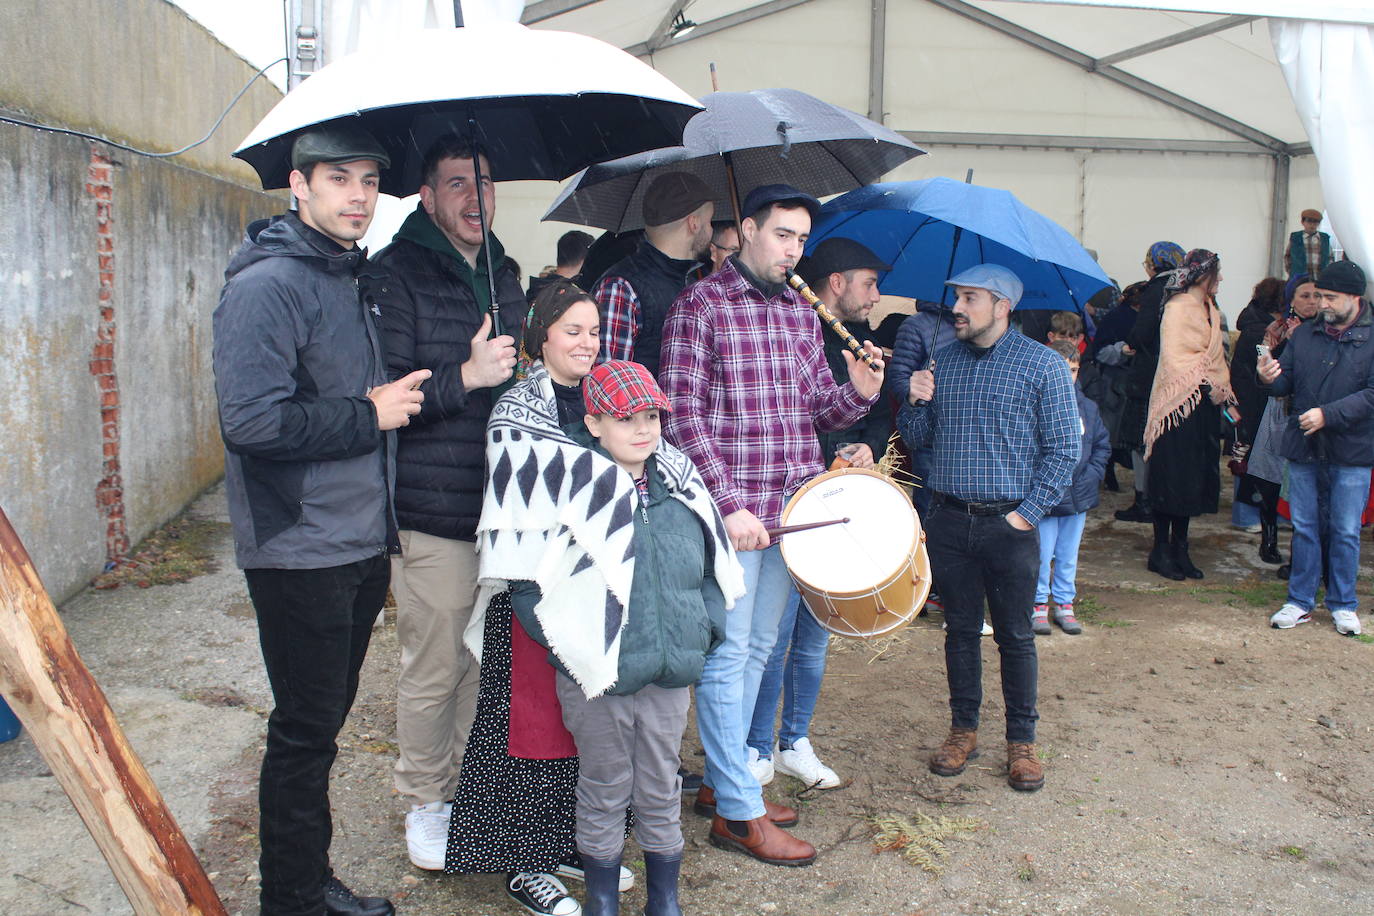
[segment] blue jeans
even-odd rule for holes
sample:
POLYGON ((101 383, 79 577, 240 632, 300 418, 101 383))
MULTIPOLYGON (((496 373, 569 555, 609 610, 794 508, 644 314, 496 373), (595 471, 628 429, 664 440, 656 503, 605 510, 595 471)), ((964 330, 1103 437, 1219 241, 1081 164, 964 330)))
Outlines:
POLYGON ((1241 483, 1241 478, 1236 476, 1233 488, 1233 505, 1231 516, 1231 524, 1235 526, 1250 527, 1261 523, 1259 507, 1234 498, 1238 494, 1241 483))
POLYGON ((714 789, 719 816, 732 820, 751 820, 765 814, 761 788, 749 770, 745 741, 756 703, 763 671, 778 639, 779 622, 794 589, 776 543, 764 551, 743 551, 737 555, 743 567, 746 592, 725 615, 725 640, 707 658, 696 692, 698 732, 706 755, 705 783, 714 789))
POLYGON ((800 594, 793 588, 780 622, 777 644, 764 669, 746 743, 757 750, 761 757, 771 757, 777 708, 780 694, 783 698, 782 720, 778 736, 780 743, 788 747, 809 734, 809 726, 821 687, 830 635, 801 604, 800 594))
POLYGON ((1086 520, 1086 512, 1073 515, 1059 517, 1045 516, 1039 526, 1039 551, 1040 563, 1035 595, 1035 604, 1047 603, 1051 597, 1059 604, 1071 604, 1076 596, 1076 572, 1079 550, 1086 520))
POLYGON ((950 696, 951 722, 954 727, 977 729, 982 696, 982 662, 980 638, 986 602, 1000 656, 1007 740, 1018 743, 1035 741, 1038 664, 1032 625, 1032 607, 1039 556, 1037 530, 1019 531, 1000 516, 970 516, 950 506, 934 507, 927 526, 927 546, 934 576, 945 606, 946 633, 945 658, 950 696))
POLYGON ((1288 601, 1310 612, 1315 605, 1317 589, 1322 577, 1322 538, 1324 533, 1329 546, 1326 604, 1331 611, 1357 610, 1356 582, 1359 561, 1361 516, 1369 495, 1371 468, 1289 461, 1289 501, 1293 526, 1292 547, 1292 569, 1288 589, 1288 601))

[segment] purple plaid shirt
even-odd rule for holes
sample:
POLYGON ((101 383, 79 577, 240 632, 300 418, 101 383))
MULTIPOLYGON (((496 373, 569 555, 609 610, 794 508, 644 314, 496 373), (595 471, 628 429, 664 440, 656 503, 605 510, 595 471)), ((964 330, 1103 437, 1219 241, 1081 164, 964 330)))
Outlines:
POLYGON ((743 277, 733 259, 720 271, 685 289, 674 302, 665 321, 659 381, 673 406, 664 423, 665 436, 696 463, 723 516, 747 508, 766 526, 776 526, 787 499, 808 480, 825 469, 815 432, 844 430, 865 415, 873 402, 857 393, 851 384, 837 385, 827 365, 819 321, 811 308, 791 288, 770 299, 743 277))

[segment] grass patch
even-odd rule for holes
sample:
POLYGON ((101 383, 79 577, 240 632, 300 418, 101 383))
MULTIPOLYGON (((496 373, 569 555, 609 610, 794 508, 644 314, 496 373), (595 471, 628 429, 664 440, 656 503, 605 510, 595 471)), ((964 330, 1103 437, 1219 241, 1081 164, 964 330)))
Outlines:
POLYGON ((1016 875, 1017 879, 1024 882, 1032 882, 1035 877, 1035 872, 1034 867, 1028 863, 1023 865, 1017 870, 1016 875))
POLYGON ((1362 633, 1354 636, 1355 639, 1363 643, 1368 644, 1374 643, 1374 635, 1362 633))
POLYGON ((983 829, 987 824, 974 818, 943 815, 933 817, 919 811, 909 818, 898 813, 871 817, 869 821, 874 831, 874 846, 879 851, 896 851, 909 862, 936 876, 942 875, 949 852, 946 841, 959 834, 983 829))
POLYGON ((1098 625, 1105 628, 1125 628, 1133 625, 1133 622, 1119 619, 1106 619, 1098 622, 1098 625))
POLYGON ((1283 854, 1292 858, 1297 861, 1305 861, 1308 857, 1307 852, 1301 847, 1293 845, 1282 846, 1280 850, 1283 854))
POLYGON ((1104 605, 1099 598, 1093 595, 1086 595, 1075 598, 1074 607, 1075 616, 1082 622, 1096 622, 1113 610, 1104 605))
POLYGON ((215 571, 213 543, 228 531, 230 526, 222 522, 200 519, 184 515, 172 521, 146 538, 129 557, 93 580, 92 585, 98 589, 112 589, 130 583, 141 588, 185 582, 197 576, 215 571))

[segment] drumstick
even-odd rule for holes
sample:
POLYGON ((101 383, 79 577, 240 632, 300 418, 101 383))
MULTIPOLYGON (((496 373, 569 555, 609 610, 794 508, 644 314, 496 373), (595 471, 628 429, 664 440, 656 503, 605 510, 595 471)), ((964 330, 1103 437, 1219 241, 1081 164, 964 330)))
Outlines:
POLYGON ((847 518, 827 520, 768 529, 766 533, 770 539, 775 539, 783 535, 809 530, 832 525, 849 523, 851 519, 847 518))

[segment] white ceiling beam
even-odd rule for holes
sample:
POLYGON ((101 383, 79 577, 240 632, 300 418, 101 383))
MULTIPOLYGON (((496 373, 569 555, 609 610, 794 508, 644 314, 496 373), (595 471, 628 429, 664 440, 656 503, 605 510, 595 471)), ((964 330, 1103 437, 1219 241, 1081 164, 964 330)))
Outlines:
POLYGON ((1120 62, 1191 41, 1255 21, 1259 17, 1240 15, 1235 15, 1216 20, 1212 22, 1108 55, 1095 59, 1093 69, 1097 70, 1120 62))
POLYGON ((881 124, 885 120, 884 107, 886 28, 887 0, 871 0, 870 53, 868 109, 869 119, 881 124))
MULTIPOLYGON (((1171 152, 1225 155, 1274 156, 1273 152, 1244 140, 1187 140, 1177 139, 987 133, 981 132, 952 132, 905 130, 901 134, 921 146, 956 146, 986 148, 1010 148, 1048 150, 1083 150, 1103 152, 1171 152)), ((1290 147, 1287 156, 1312 155, 1309 143, 1290 147)))
MULTIPOLYGON (((673 47, 714 34, 741 25, 811 2, 811 0, 769 0, 769 1, 700 24, 690 33, 659 47, 673 47)), ((623 48, 627 52, 639 57, 650 56, 655 49, 651 49, 647 41, 623 48)))
POLYGON ((528 3, 525 7, 521 17, 521 23, 527 26, 550 19, 595 3, 600 0, 538 0, 538 2, 528 3))
POLYGON ((1288 152, 1288 146, 1285 142, 1238 120, 1112 66, 1096 68, 1092 57, 961 0, 925 0, 935 5, 1037 48, 1049 54, 1185 113, 1264 148, 1271 153, 1288 152))

